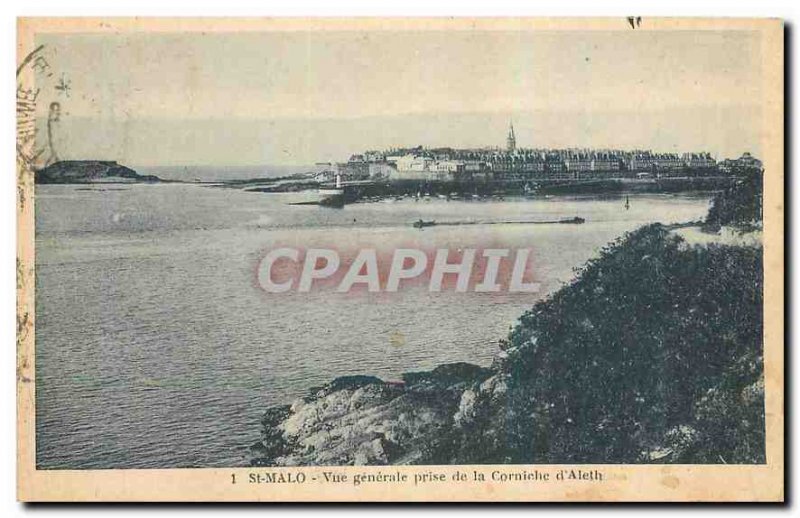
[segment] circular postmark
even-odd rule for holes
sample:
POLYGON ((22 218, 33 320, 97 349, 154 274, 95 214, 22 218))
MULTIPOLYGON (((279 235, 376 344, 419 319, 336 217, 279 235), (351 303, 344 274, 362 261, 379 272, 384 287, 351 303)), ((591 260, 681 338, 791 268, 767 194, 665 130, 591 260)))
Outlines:
POLYGON ((24 170, 33 171, 59 161, 56 137, 63 114, 63 103, 69 99, 71 91, 71 81, 65 73, 58 70, 54 67, 55 55, 47 45, 39 45, 22 60, 16 71, 17 87, 16 91, 17 115, 16 141, 17 147, 17 161, 24 170))
POLYGON ((33 279, 33 222, 32 205, 26 202, 32 196, 36 171, 60 160, 56 144, 60 123, 65 112, 64 108, 71 94, 71 82, 68 76, 54 67, 56 53, 52 47, 39 45, 26 55, 16 69, 16 94, 17 126, 16 130, 18 223, 20 231, 17 263, 17 379, 23 383, 29 383, 33 380, 32 364, 33 352, 31 348, 34 329, 34 308, 31 290, 27 289, 33 279))

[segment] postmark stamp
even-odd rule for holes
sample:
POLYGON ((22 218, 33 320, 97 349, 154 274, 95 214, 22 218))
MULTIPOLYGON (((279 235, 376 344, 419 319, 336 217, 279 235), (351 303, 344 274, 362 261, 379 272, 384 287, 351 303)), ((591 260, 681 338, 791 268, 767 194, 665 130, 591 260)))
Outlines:
MULTIPOLYGON (((55 53, 49 46, 41 44, 29 53, 18 66, 16 73, 16 104, 17 122, 16 133, 17 161, 23 171, 29 173, 58 161, 59 157, 56 143, 64 110, 62 103, 70 98, 72 83, 67 74, 57 69, 55 53)), ((20 203, 25 203, 21 198, 20 203)))
MULTIPOLYGON (((56 162, 60 159, 55 147, 62 115, 62 101, 70 96, 71 82, 66 74, 57 70, 54 53, 50 47, 40 44, 27 54, 16 69, 16 132, 17 204, 20 215, 29 214, 29 200, 33 195, 36 170, 56 162)), ((21 382, 28 383, 32 381, 32 363, 26 353, 26 345, 30 343, 34 327, 34 320, 27 292, 33 280, 33 266, 23 250, 18 250, 17 267, 17 296, 18 300, 17 323, 17 379, 21 382)), ((27 219, 21 217, 21 225, 27 219)))

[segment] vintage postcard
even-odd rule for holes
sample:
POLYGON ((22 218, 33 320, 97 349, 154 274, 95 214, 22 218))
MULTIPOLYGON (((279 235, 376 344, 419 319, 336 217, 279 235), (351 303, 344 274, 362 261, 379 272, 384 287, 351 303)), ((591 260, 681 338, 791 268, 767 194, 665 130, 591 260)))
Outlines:
POLYGON ((17 275, 18 498, 24 501, 782 501, 784 497, 784 247, 783 22, 770 19, 621 18, 477 19, 26 18, 18 20, 17 117, 18 252, 17 275))

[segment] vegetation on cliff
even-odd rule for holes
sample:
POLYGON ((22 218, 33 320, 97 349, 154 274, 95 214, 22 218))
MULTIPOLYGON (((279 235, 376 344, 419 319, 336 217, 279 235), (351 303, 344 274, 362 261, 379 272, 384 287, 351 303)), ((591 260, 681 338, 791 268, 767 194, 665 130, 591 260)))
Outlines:
POLYGON ((573 283, 525 313, 512 331, 497 364, 498 375, 507 388, 499 403, 477 390, 469 422, 461 426, 453 442, 455 462, 510 462, 514 463, 611 462, 753 463, 763 461, 762 267, 761 248, 719 246, 689 247, 662 225, 647 226, 617 241, 586 265, 573 283))
POLYGON ((707 227, 716 228, 726 225, 747 228, 759 227, 762 220, 763 200, 763 175, 759 172, 750 172, 745 176, 738 179, 735 183, 716 195, 713 199, 706 221, 707 227))
MULTIPOLYGON (((370 378, 371 392, 331 384, 295 406, 266 414, 263 439, 255 450, 255 464, 452 463, 764 463, 763 294, 762 246, 734 246, 714 241, 692 246, 671 228, 654 223, 616 240, 578 271, 574 281, 521 315, 490 370, 463 366, 427 375, 438 383, 424 383, 425 375, 408 376, 401 387, 370 378), (380 420, 364 422, 361 418, 379 416, 380 420), (336 456, 327 455, 333 446, 336 456)), ((761 178, 749 178, 714 197, 706 227, 737 226, 740 233, 761 225, 761 178)))

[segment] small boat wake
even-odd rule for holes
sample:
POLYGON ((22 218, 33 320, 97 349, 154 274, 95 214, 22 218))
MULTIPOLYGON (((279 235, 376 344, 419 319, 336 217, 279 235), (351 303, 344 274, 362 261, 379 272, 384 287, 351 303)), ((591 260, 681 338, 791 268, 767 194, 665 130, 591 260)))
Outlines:
POLYGON ((433 220, 427 221, 420 219, 413 223, 413 227, 419 229, 435 226, 455 226, 478 225, 505 225, 516 224, 525 225, 548 224, 583 224, 586 219, 577 216, 572 218, 566 218, 558 220, 536 221, 468 221, 437 222, 433 220))

